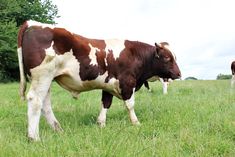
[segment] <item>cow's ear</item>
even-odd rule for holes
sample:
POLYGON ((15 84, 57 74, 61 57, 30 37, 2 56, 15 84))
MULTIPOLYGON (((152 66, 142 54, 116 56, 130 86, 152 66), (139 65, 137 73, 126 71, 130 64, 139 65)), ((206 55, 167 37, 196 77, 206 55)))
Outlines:
POLYGON ((155 42, 155 46, 158 47, 160 46, 155 42))
POLYGON ((159 58, 159 45, 155 42, 156 49, 155 56, 157 58, 159 58))

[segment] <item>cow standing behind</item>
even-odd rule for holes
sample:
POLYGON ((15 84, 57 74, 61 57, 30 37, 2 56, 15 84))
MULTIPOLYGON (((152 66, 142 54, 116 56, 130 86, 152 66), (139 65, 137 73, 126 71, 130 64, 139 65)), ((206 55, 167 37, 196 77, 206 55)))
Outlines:
POLYGON ((232 77, 231 82, 231 87, 233 88, 234 87, 235 79, 235 62, 234 60, 231 64, 232 77))
POLYGON ((101 110, 97 120, 100 126, 105 126, 107 109, 111 106, 113 95, 123 100, 129 113, 130 119, 133 124, 140 124, 134 110, 134 92, 140 89, 145 81, 155 75, 165 78, 169 78, 176 79, 180 77, 180 71, 176 62, 171 52, 162 44, 155 44, 155 46, 136 41, 122 40, 106 40, 90 39, 70 32, 63 28, 59 28, 33 21, 27 21, 22 26, 18 35, 18 53, 20 72, 20 95, 24 97, 26 86, 25 74, 31 78, 31 85, 27 94, 28 110, 28 137, 33 140, 39 140, 39 124, 41 112, 51 127, 55 130, 61 130, 61 127, 52 110, 50 98, 50 86, 53 79, 62 87, 72 93, 73 97, 81 92, 96 89, 102 89, 102 101, 101 110))
POLYGON ((148 82, 152 82, 159 81, 163 84, 162 85, 163 94, 167 94, 168 92, 168 87, 170 82, 172 82, 172 80, 171 79, 161 78, 157 76, 154 76, 152 77, 146 81, 145 80, 144 85, 148 90, 149 91, 151 92, 151 88, 149 86, 148 82))

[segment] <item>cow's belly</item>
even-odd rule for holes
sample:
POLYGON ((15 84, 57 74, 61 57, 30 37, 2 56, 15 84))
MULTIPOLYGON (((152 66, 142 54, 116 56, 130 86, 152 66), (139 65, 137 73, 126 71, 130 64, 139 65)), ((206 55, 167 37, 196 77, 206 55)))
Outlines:
POLYGON ((76 94, 76 95, 82 92, 97 89, 101 89, 106 91, 109 92, 115 96, 119 98, 121 98, 121 91, 119 87, 119 81, 113 78, 107 83, 103 82, 105 81, 104 76, 98 76, 95 80, 87 81, 82 81, 79 79, 77 79, 68 75, 61 75, 55 78, 55 79, 58 84, 65 89, 72 93, 73 95, 76 94))

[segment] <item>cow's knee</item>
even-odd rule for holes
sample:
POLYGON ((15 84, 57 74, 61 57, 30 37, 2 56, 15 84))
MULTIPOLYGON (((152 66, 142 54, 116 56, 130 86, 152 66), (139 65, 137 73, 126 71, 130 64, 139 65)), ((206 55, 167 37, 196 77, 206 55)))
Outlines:
POLYGON ((34 92, 33 91, 29 91, 29 92, 27 95, 28 108, 30 112, 31 110, 33 114, 38 112, 41 111, 42 107, 42 101, 40 97, 34 92))

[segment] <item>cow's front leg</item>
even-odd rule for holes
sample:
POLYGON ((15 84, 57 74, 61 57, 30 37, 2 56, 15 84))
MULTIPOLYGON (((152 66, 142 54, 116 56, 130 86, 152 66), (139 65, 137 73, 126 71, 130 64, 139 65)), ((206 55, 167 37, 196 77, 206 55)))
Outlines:
POLYGON ((113 96, 113 95, 105 91, 102 91, 102 99, 101 110, 97 120, 97 124, 98 123, 100 127, 105 127, 106 119, 107 110, 110 108, 112 102, 113 96))
POLYGON ((123 80, 122 78, 120 86, 121 90, 121 94, 124 101, 126 107, 129 113, 130 121, 131 119, 132 124, 137 125, 139 125, 140 124, 134 110, 135 99, 134 94, 136 85, 136 81, 135 78, 130 75, 126 74, 128 75, 124 75, 123 80))
POLYGON ((130 119, 132 123, 132 124, 137 125, 139 125, 140 124, 134 110, 135 96, 134 98, 135 90, 134 88, 132 94, 130 98, 124 101, 127 109, 128 109, 130 119))

